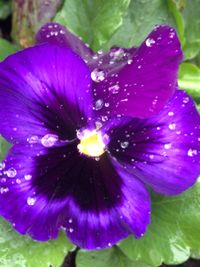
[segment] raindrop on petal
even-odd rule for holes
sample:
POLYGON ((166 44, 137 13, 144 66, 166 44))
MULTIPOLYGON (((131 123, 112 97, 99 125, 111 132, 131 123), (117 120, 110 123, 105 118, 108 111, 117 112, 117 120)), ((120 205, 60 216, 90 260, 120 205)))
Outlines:
POLYGON ((119 93, 119 89, 120 89, 119 85, 115 84, 117 85, 114 85, 110 87, 109 88, 108 90, 113 94, 118 94, 119 93))
POLYGON ((54 146, 54 145, 58 140, 58 136, 53 134, 46 134, 46 135, 42 137, 41 141, 42 145, 46 147, 50 147, 54 146))
POLYGON ((105 79, 105 75, 104 71, 98 69, 94 69, 91 73, 91 78, 93 81, 98 83, 104 80, 105 79))
POLYGON ((27 199, 27 203, 29 206, 33 206, 35 204, 36 200, 36 198, 34 197, 28 197, 27 199))
POLYGON ((189 149, 187 153, 188 156, 191 157, 192 157, 198 154, 198 151, 195 149, 189 149))
POLYGON ((6 172, 7 176, 11 178, 15 177, 17 173, 16 169, 12 168, 9 168, 6 172))
POLYGON ((126 148, 128 147, 129 143, 128 141, 125 141, 120 143, 121 148, 125 149, 126 148))
POLYGON ((153 45, 154 43, 155 45, 155 40, 151 38, 148 38, 146 41, 146 46, 148 47, 152 47, 153 45))

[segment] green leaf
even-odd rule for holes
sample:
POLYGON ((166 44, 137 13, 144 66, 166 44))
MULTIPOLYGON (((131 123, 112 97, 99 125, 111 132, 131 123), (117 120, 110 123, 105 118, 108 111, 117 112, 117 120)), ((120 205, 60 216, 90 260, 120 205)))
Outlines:
POLYGON ((200 14, 200 0, 185 0, 185 4, 183 12, 183 16, 185 24, 185 29, 186 43, 184 47, 184 51, 185 59, 191 59, 195 57, 200 51, 200 14))
POLYGON ((6 154, 8 150, 11 146, 5 139, 2 139, 4 138, 0 136, 0 161, 2 161, 6 154))
POLYGON ((59 267, 68 251, 72 249, 73 245, 66 239, 66 236, 62 231, 56 240, 52 240, 48 242, 37 242, 33 240, 27 236, 23 236, 19 234, 9 226, 10 225, 1 218, 0 219, 0 267, 37 267, 35 266, 43 267, 49 267, 50 265, 54 267, 59 267))
POLYGON ((104 46, 104 49, 108 49, 113 46, 118 45, 116 46, 127 47, 138 46, 144 39, 147 35, 153 28, 157 24, 168 24, 178 28, 179 35, 182 40, 184 31, 182 18, 178 9, 172 0, 165 0, 167 1, 159 0, 132 0, 128 10, 128 12, 123 21, 123 25, 119 29, 113 36, 109 42, 104 46))
POLYGON ((4 39, 0 38, 0 61, 4 60, 4 58, 13 53, 17 51, 18 50, 17 46, 11 43, 4 39))
POLYGON ((200 182, 198 181, 195 186, 179 196, 172 196, 170 197, 153 194, 152 205, 152 221, 145 235, 141 239, 137 240, 131 236, 127 239, 121 242, 120 247, 123 252, 132 260, 137 260, 154 266, 158 266, 163 262, 167 264, 177 264, 186 261, 190 255, 190 250, 194 251, 199 250, 200 230, 199 232, 200 220, 200 182))
POLYGON ((198 103, 200 103, 200 67, 199 69, 196 65, 189 63, 182 63, 180 66, 179 72, 179 76, 178 83, 180 88, 187 91, 195 100, 198 103))
POLYGON ((76 259, 76 263, 77 267, 112 267, 110 266, 119 267, 152 267, 148 265, 141 262, 137 262, 129 260, 121 251, 118 247, 112 247, 114 248, 104 250, 96 251, 86 251, 80 250, 77 255, 76 259))
POLYGON ((7 18, 11 13, 11 1, 9 0, 0 0, 0 19, 2 20, 7 18))
POLYGON ((85 42, 90 44, 92 49, 97 50, 110 39, 114 32, 120 27, 122 23, 122 19, 124 15, 127 10, 130 0, 73 0, 65 0, 62 8, 55 17, 54 21, 58 22, 64 25, 69 28, 72 32, 81 37, 82 37, 85 42))

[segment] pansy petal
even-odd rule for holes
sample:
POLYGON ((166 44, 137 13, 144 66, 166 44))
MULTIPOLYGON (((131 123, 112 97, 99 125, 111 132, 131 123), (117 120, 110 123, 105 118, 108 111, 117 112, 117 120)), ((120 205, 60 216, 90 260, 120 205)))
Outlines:
POLYGON ((48 43, 54 44, 66 47, 72 49, 76 54, 80 55, 83 59, 88 61, 91 57, 92 60, 93 53, 91 49, 82 41, 80 37, 78 37, 72 33, 65 27, 58 23, 52 22, 46 24, 40 28, 40 29, 37 33, 35 39, 37 44, 48 43))
POLYGON ((108 132, 110 136, 109 151, 122 165, 136 177, 148 184, 156 191, 163 194, 178 194, 194 184, 200 173, 200 117, 196 109, 193 101, 185 92, 178 90, 174 97, 159 114, 148 119, 116 119, 107 126, 104 130, 108 132))
POLYGON ((91 115, 92 109, 90 73, 87 67, 83 61, 69 49, 50 44, 42 44, 22 51, 10 56, 0 64, 0 132, 5 138, 11 142, 15 142, 33 135, 41 136, 50 133, 57 134, 63 139, 73 139, 76 127, 83 127, 91 115))
POLYGON ((159 112, 164 106, 172 95, 174 94, 177 81, 178 67, 182 59, 182 53, 177 35, 174 29, 167 26, 161 26, 155 28, 141 45, 136 52, 134 52, 132 58, 120 72, 106 73, 100 69, 102 68, 94 69, 91 75, 94 82, 94 93, 95 101, 102 99, 107 105, 96 111, 98 119, 109 117, 120 114, 122 115, 143 118, 149 117, 159 112))
POLYGON ((44 241, 49 239, 56 238, 61 227, 65 229, 68 236, 75 244, 83 248, 92 249, 102 248, 111 246, 129 234, 133 234, 137 237, 143 236, 150 219, 150 201, 149 194, 143 183, 137 179, 133 178, 118 165, 110 160, 108 155, 104 154, 99 161, 91 158, 87 158, 79 154, 76 141, 64 146, 48 148, 48 149, 37 144, 24 146, 20 145, 16 145, 12 148, 4 162, 5 166, 0 180, 0 214, 10 221, 17 230, 23 234, 27 233, 34 239, 44 241))

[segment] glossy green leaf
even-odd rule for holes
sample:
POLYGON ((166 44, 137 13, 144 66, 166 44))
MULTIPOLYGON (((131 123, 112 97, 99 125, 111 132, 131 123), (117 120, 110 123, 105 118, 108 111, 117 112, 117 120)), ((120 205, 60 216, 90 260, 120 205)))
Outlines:
POLYGON ((73 0, 65 0, 62 8, 56 16, 54 20, 66 26, 73 32, 79 36, 95 50, 100 49, 102 45, 108 41, 117 29, 121 26, 123 17, 127 10, 130 0, 73 0))
POLYGON ((157 195, 153 194, 152 209, 152 221, 146 234, 141 239, 137 240, 130 236, 129 238, 121 242, 120 247, 125 254, 132 260, 138 260, 154 266, 158 266, 163 262, 167 264, 177 264, 186 261, 190 255, 191 250, 195 251, 199 249, 200 245, 200 233, 199 229, 200 225, 200 181, 195 186, 179 196, 172 196, 170 197, 157 195))
POLYGON ((4 39, 0 38, 0 61, 1 61, 6 57, 11 54, 17 51, 18 50, 16 45, 13 44, 4 39))
POLYGON ((0 0, 0 17, 1 21, 2 19, 6 19, 11 13, 11 0, 0 0))
POLYGON ((185 30, 186 42, 184 48, 185 59, 190 59, 195 57, 200 51, 200 0, 185 0, 184 8, 183 11, 183 15, 185 26, 185 30))
POLYGON ((113 267, 152 267, 149 265, 145 264, 141 262, 138 262, 132 261, 125 256, 118 247, 112 247, 114 248, 104 250, 87 252, 82 250, 79 251, 76 259, 76 263, 77 267, 113 267))
POLYGON ((61 232, 58 239, 47 242, 37 242, 33 240, 27 236, 23 236, 19 234, 9 226, 10 225, 1 218, 0 219, 0 266, 3 267, 50 267, 48 266, 59 267, 62 262, 64 257, 71 248, 72 250, 73 246, 66 238, 65 234, 61 232))
POLYGON ((198 103, 200 103, 200 67, 199 69, 196 65, 189 63, 182 63, 180 66, 179 72, 179 76, 178 83, 180 88, 187 91, 195 100, 198 103))
POLYGON ((168 24, 176 27, 179 32, 180 39, 184 39, 183 34, 184 31, 182 18, 176 6, 172 0, 165 0, 167 1, 159 0, 142 0, 144 1, 136 0, 132 0, 128 10, 128 12, 123 21, 123 24, 117 32, 113 36, 109 42, 103 47, 107 49, 115 45, 123 47, 127 47, 138 46, 144 39, 147 35, 153 28, 157 24, 168 24))

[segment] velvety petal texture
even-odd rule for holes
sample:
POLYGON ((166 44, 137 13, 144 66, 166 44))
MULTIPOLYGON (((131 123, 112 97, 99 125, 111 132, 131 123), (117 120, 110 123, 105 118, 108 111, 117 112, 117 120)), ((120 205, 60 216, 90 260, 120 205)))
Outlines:
POLYGON ((108 149, 112 156, 116 158, 133 176, 150 185, 156 192, 164 194, 178 194, 185 190, 189 187, 194 184, 200 173, 200 118, 193 101, 185 92, 178 90, 173 98, 158 115, 147 119, 116 119, 108 123, 104 130, 109 131, 110 141, 108 149))
POLYGON ((131 177, 120 165, 116 166, 109 158, 106 154, 98 161, 80 155, 76 148, 77 143, 72 141, 69 145, 50 148, 46 148, 41 145, 36 144, 16 145, 12 148, 4 162, 4 167, 1 174, 0 187, 0 207, 1 215, 13 223, 13 225, 19 232, 23 234, 27 233, 35 239, 43 241, 47 240, 51 238, 56 238, 61 227, 65 229, 69 238, 77 245, 83 248, 91 249, 108 247, 114 244, 131 233, 138 237, 143 235, 150 220, 150 203, 149 194, 143 183, 137 179, 131 177))
POLYGON ((0 127, 2 135, 11 143, 37 136, 41 137, 47 134, 57 134, 63 139, 72 139, 76 137, 75 130, 87 123, 92 113, 92 105, 91 82, 89 70, 81 58, 68 49, 58 46, 50 44, 44 44, 29 48, 10 56, 0 64, 0 107, 0 127))
POLYGON ((112 115, 122 115, 143 118, 149 117, 159 112, 174 93, 177 81, 178 67, 182 59, 182 53, 179 40, 174 29, 167 26, 159 26, 154 29, 133 55, 132 59, 128 61, 126 65, 119 71, 114 73, 108 74, 105 72, 101 72, 101 69, 95 69, 92 74, 94 82, 93 88, 94 92, 94 97, 96 101, 102 99, 106 105, 96 111, 99 120, 104 120, 112 115), (99 75, 101 79, 99 83, 99 75))

